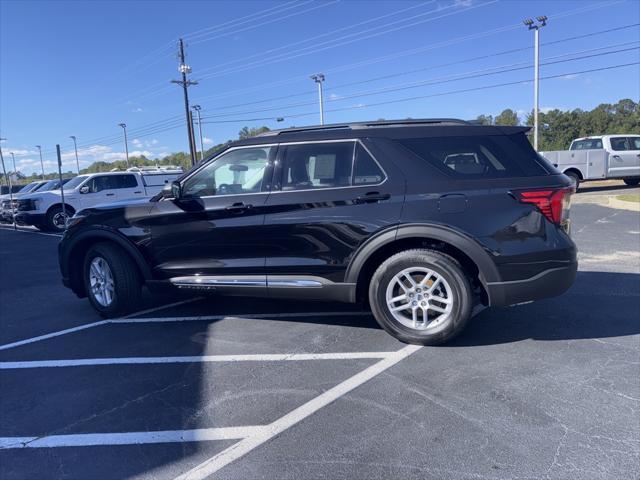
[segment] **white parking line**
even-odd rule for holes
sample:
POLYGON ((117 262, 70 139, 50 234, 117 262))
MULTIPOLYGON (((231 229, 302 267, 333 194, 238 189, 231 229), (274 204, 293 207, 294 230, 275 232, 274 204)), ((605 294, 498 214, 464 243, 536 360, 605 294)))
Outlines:
POLYGON ((390 353, 382 360, 353 376, 299 407, 244 439, 236 443, 187 472, 179 476, 175 480, 196 480, 205 479, 232 462, 245 455, 257 447, 268 441, 359 386, 383 372, 418 350, 423 347, 413 345, 409 345, 398 351, 390 353))
MULTIPOLYGON (((114 320, 111 319, 107 320, 103 320, 66 329, 14 342, 8 344, 0 345, 0 351, 13 348, 24 345, 64 335, 114 322, 114 320)), ((125 321, 130 317, 144 314, 192 302, 201 299, 198 297, 156 307, 133 313, 124 317, 117 321, 125 321)))
POLYGON ((169 308, 202 299, 200 297, 165 305, 134 313, 119 319, 112 319, 104 320, 67 329, 14 342, 0 346, 0 351, 36 342, 90 328, 107 324, 155 323, 197 321, 214 321, 237 318, 254 319, 258 319, 263 318, 268 319, 281 318, 304 317, 342 316, 349 315, 353 316, 372 315, 368 312, 328 312, 269 314, 216 315, 210 316, 174 317, 129 318, 131 317, 169 308))
POLYGON ((266 427, 260 426, 246 426, 242 427, 232 427, 197 429, 189 430, 106 433, 55 435, 36 437, 0 437, 0 449, 39 448, 73 447, 110 445, 122 445, 189 442, 243 439, 260 433, 266 427))
POLYGON ((36 230, 26 229, 23 227, 18 226, 17 229, 14 229, 13 226, 9 226, 1 225, 0 229, 9 231, 13 231, 25 233, 29 233, 47 236, 54 236, 60 238, 62 237, 62 234, 50 233, 41 232, 36 230))
POLYGON ((312 353, 290 354, 251 354, 229 355, 184 356, 162 357, 131 357, 109 358, 74 359, 30 361, 20 361, 0 362, 0 370, 88 366, 103 365, 168 364, 179 363, 204 363, 227 362, 262 362, 328 360, 363 359, 375 359, 386 358, 391 352, 348 352, 344 353, 312 353))

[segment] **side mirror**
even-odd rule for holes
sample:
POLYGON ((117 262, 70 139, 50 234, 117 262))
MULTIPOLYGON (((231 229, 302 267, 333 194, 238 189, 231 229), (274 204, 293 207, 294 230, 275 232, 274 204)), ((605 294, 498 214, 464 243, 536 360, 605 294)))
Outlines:
POLYGON ((86 186, 82 186, 79 190, 79 193, 84 194, 86 194, 90 192, 90 187, 88 185, 84 185, 86 186))
POLYGON ((182 189, 181 184, 177 181, 173 181, 171 184, 171 192, 174 199, 180 199, 182 195, 182 189))

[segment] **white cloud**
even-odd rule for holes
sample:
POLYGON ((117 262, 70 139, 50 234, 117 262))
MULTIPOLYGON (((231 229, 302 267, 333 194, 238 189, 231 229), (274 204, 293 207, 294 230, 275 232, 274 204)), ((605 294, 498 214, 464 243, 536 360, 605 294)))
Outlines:
POLYGON ((579 74, 568 74, 561 77, 559 77, 563 80, 571 80, 575 79, 579 77, 579 74))
POLYGON ((547 106, 549 107, 542 107, 540 108, 540 112, 545 113, 545 114, 548 113, 553 110, 563 110, 558 107, 553 107, 547 106))
POLYGON ((341 96, 337 94, 333 93, 332 92, 329 96, 329 99, 332 100, 336 100, 341 98, 341 96))
POLYGON ((137 107, 131 110, 134 113, 138 113, 143 111, 144 110, 140 107, 137 107))
POLYGON ((144 145, 143 144, 139 139, 134 138, 131 143, 135 146, 135 147, 140 148, 144 145))
POLYGON ((213 140, 207 137, 203 137, 203 144, 206 145, 212 145, 214 143, 213 140))
POLYGON ((473 1, 474 0, 454 0, 454 6, 459 7, 468 7, 472 5, 473 1))

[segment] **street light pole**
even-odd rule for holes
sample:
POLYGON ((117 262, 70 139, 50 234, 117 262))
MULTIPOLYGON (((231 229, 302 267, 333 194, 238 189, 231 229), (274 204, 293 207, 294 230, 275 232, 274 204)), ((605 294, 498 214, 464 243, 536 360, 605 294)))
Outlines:
POLYGON ((78 175, 80 174, 80 170, 79 163, 77 147, 77 141, 76 136, 73 136, 73 135, 68 138, 71 138, 73 140, 74 144, 75 155, 77 164, 77 169, 78 175))
POLYGON ((320 125, 324 125, 324 118, 323 95, 323 83, 326 77, 321 73, 311 75, 310 78, 316 82, 318 86, 319 101, 320 119, 320 125))
POLYGON ((126 128, 126 124, 124 123, 119 123, 118 125, 123 128, 124 136, 124 143, 125 147, 126 159, 127 168, 129 168, 129 158, 128 145, 126 128))
POLYGON ((203 139, 202 128, 201 115, 200 110, 201 112, 201 106, 199 105, 193 105, 191 108, 196 111, 198 123, 199 130, 200 144, 201 151, 200 160, 202 161, 204 157, 204 152, 203 139))
POLYGON ((546 16, 539 16, 535 19, 539 22, 536 25, 532 19, 526 19, 522 22, 527 26, 529 30, 534 30, 534 149, 538 152, 539 138, 539 29, 545 26, 548 19, 546 16))
POLYGON ((39 145, 34 146, 39 149, 39 153, 41 164, 42 178, 44 181, 45 176, 44 172, 43 159, 42 155, 41 146, 39 145))

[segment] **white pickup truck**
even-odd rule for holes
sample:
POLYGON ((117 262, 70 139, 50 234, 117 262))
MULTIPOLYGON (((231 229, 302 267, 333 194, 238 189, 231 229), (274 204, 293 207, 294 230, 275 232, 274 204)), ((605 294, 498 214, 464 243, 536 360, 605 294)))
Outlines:
POLYGON ((181 169, 169 170, 160 169, 151 171, 118 171, 80 175, 67 182, 64 186, 64 211, 62 204, 62 192, 58 190, 24 195, 19 198, 15 218, 17 223, 23 225, 33 225, 42 230, 49 231, 63 231, 66 226, 66 221, 78 211, 101 204, 128 199, 151 197, 158 193, 168 184, 179 177, 182 173, 181 169))
POLYGON ((640 135, 619 135, 591 136, 577 139, 572 142, 568 151, 559 151, 539 152, 542 156, 552 163, 561 171, 575 180, 576 188, 581 181, 601 179, 622 179, 628 185, 638 185, 640 181, 640 135))

